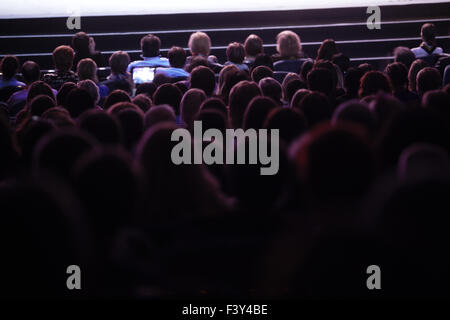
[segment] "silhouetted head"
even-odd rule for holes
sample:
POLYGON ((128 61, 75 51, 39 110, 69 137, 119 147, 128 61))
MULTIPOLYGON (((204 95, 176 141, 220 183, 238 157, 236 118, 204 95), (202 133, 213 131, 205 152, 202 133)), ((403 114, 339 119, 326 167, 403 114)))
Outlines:
POLYGON ((307 123, 309 128, 311 128, 321 122, 327 121, 331 119, 332 111, 332 107, 330 102, 327 96, 322 93, 318 92, 311 92, 313 93, 306 94, 300 101, 297 107, 304 115, 307 123))
POLYGON ((206 98, 206 96, 203 90, 197 89, 189 89, 184 95, 181 101, 180 106, 180 114, 182 119, 189 129, 193 124, 193 122, 196 116, 200 109, 200 106, 206 98))
POLYGON ((29 111, 31 116, 40 116, 47 110, 55 106, 55 100, 46 95, 38 95, 31 101, 28 107, 29 107, 29 111))
POLYGON ((274 79, 270 77, 266 77, 262 79, 261 79, 258 84, 264 96, 272 98, 273 100, 279 104, 281 104, 282 94, 282 88, 279 82, 274 79))
POLYGON ((37 81, 33 83, 32 84, 28 91, 27 100, 27 104, 29 104, 33 98, 34 98, 39 95, 46 95, 55 100, 55 97, 52 88, 46 83, 42 81, 37 81))
POLYGON ((421 28, 421 36, 423 41, 430 45, 434 45, 435 44, 436 34, 436 28, 434 24, 432 23, 425 23, 421 28))
POLYGON ((59 89, 56 97, 58 105, 67 108, 67 97, 69 93, 72 89, 77 88, 77 86, 75 83, 71 82, 65 82, 59 89))
POLYGON ((272 57, 270 55, 263 53, 261 53, 256 56, 253 64, 253 68, 255 68, 259 66, 266 66, 270 68, 272 70, 274 69, 272 57))
POLYGON ((202 89, 207 96, 211 96, 213 93, 216 85, 215 80, 215 74, 209 67, 199 66, 192 70, 190 78, 190 88, 195 88, 202 89))
POLYGON ((385 69, 385 73, 387 74, 391 81, 392 86, 395 92, 396 91, 400 91, 406 89, 408 82, 408 71, 404 64, 399 62, 393 62, 395 63, 390 63, 385 69))
POLYGON ((439 72, 436 68, 427 67, 419 71, 417 75, 416 82, 416 88, 417 92, 420 96, 424 95, 427 91, 441 89, 442 85, 442 78, 439 72))
POLYGON ((293 97, 292 97, 290 105, 289 104, 290 108, 296 109, 299 111, 300 111, 299 106, 300 102, 307 94, 312 93, 312 91, 307 89, 300 89, 298 90, 297 90, 293 97))
POLYGON ((184 49, 180 47, 174 46, 168 51, 168 57, 171 67, 178 68, 183 68, 185 64, 186 60, 186 53, 184 49))
POLYGON ((119 102, 131 102, 131 99, 128 93, 123 90, 117 89, 109 93, 109 94, 105 100, 104 105, 104 109, 107 110, 113 105, 119 102))
POLYGON ((84 80, 80 81, 77 83, 77 87, 80 88, 87 90, 91 96, 94 101, 95 105, 97 105, 100 100, 100 95, 99 88, 93 80, 87 79, 89 80, 84 80))
POLYGON ((234 128, 238 128, 242 127, 244 114, 247 107, 250 101, 255 97, 261 95, 261 91, 256 83, 248 81, 241 81, 233 87, 230 93, 229 98, 229 104, 231 121, 234 128))
POLYGON ((258 36, 254 34, 250 34, 246 39, 244 43, 245 55, 247 57, 256 57, 258 54, 263 53, 264 49, 263 48, 263 43, 262 39, 258 36))
POLYGON ((423 69, 427 67, 428 67, 428 63, 421 59, 416 59, 412 64, 408 72, 408 76, 409 90, 415 92, 416 92, 416 84, 417 74, 423 69))
POLYGON ((158 105, 167 104, 173 107, 174 111, 178 116, 180 108, 179 108, 182 97, 182 93, 175 85, 167 83, 160 86, 155 92, 153 97, 153 101, 154 105, 158 105))
POLYGON ((122 133, 120 125, 116 117, 105 112, 98 110, 89 110, 85 112, 77 119, 77 123, 78 127, 82 129, 98 140, 99 143, 103 145, 117 145, 121 143, 122 139, 122 133))
POLYGON ((389 78, 383 73, 378 71, 370 71, 365 73, 361 79, 360 86, 359 95, 361 98, 369 95, 376 94, 381 91, 382 92, 390 94, 392 93, 392 90, 389 78))
POLYGON ((157 88, 157 87, 153 82, 151 83, 146 83, 138 84, 136 87, 136 95, 142 94, 146 94, 151 100, 153 96, 153 95, 157 88))
POLYGON ((95 101, 87 90, 80 88, 73 88, 69 93, 67 97, 67 108, 72 118, 76 118, 86 111, 95 108, 95 101))
POLYGON ((117 75, 122 74, 126 74, 127 72, 127 68, 130 62, 130 58, 127 52, 121 51, 116 51, 110 56, 109 60, 109 64, 111 71, 112 74, 116 74, 117 75))
POLYGON ((74 53, 73 49, 69 46, 62 45, 55 48, 52 55, 53 61, 55 68, 58 72, 65 72, 69 71, 72 67, 74 58, 74 53))
POLYGON ((343 122, 351 123, 357 125, 361 126, 366 132, 369 137, 375 132, 376 128, 376 122, 374 113, 372 113, 367 104, 360 102, 355 99, 346 102, 340 105, 334 112, 332 119, 332 124, 343 122))
POLYGON ((0 65, 0 69, 2 73, 2 76, 3 80, 9 80, 15 77, 15 76, 19 70, 20 66, 20 63, 17 57, 10 55, 4 57, 1 61, 0 65))
POLYGON ((331 61, 334 55, 338 53, 338 52, 335 41, 332 39, 327 39, 322 42, 322 43, 317 52, 317 56, 316 60, 322 60, 320 59, 331 61))
POLYGON ((246 130, 251 128, 256 130, 264 128, 264 124, 268 115, 271 111, 277 107, 277 105, 274 100, 268 97, 260 96, 255 96, 250 102, 247 107, 245 111, 243 123, 243 129, 246 130))
POLYGON ((269 129, 279 129, 279 135, 280 139, 284 141, 288 145, 297 138, 301 136, 307 130, 307 126, 306 121, 303 115, 295 109, 287 108, 276 108, 271 111, 268 115, 264 124, 264 128, 269 129))
POLYGON ((260 80, 264 78, 270 77, 273 78, 273 70, 266 66, 259 66, 257 67, 252 69, 251 76, 251 78, 254 82, 259 83, 260 80))
POLYGON ((228 45, 226 52, 227 60, 233 63, 240 64, 242 64, 244 60, 245 56, 245 51, 244 47, 241 43, 235 42, 233 42, 228 45))
POLYGON ((24 81, 26 84, 30 84, 40 79, 40 68, 38 64, 36 62, 32 61, 26 61, 22 66, 22 74, 24 81))
POLYGON ((145 129, 147 129, 159 123, 166 122, 173 123, 171 124, 176 124, 176 116, 172 107, 168 105, 160 105, 158 106, 154 106, 151 108, 145 113, 144 122, 145 129))

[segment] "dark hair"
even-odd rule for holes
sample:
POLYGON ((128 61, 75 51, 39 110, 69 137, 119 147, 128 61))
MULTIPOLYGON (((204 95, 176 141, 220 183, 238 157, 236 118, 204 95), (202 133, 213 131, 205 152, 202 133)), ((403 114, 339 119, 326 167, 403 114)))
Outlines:
POLYGON ((226 52, 227 60, 233 63, 240 64, 242 63, 245 57, 245 51, 244 47, 241 43, 235 42, 233 42, 228 45, 226 52))
POLYGON ((180 104, 180 114, 182 119, 189 129, 191 127, 196 116, 200 109, 200 107, 204 100, 206 100, 206 96, 203 90, 198 89, 194 88, 195 89, 190 89, 184 94, 180 104))
POLYGON ((270 55, 263 53, 261 53, 256 55, 253 65, 253 68, 255 68, 259 66, 266 66, 270 68, 272 70, 274 69, 272 57, 270 55))
POLYGON ((106 110, 110 108, 113 105, 119 102, 131 102, 131 99, 128 93, 123 90, 117 89, 109 93, 104 103, 104 109, 106 110))
POLYGON ((116 117, 105 112, 98 110, 93 109, 85 112, 78 118, 77 123, 78 127, 84 130, 97 139, 97 141, 104 145, 118 145, 122 140, 122 133, 120 125, 116 117))
POLYGON ((312 127, 322 122, 327 121, 331 119, 332 111, 332 106, 330 102, 328 97, 322 93, 318 92, 312 92, 307 94, 302 98, 297 106, 297 110, 298 109, 304 114, 308 127, 312 127))
POLYGON ((333 56, 334 55, 338 53, 338 52, 335 41, 332 39, 327 39, 322 42, 322 43, 317 52, 317 56, 316 60, 322 60, 320 59, 331 61, 333 56))
POLYGON ((172 107, 168 105, 160 105, 158 106, 154 106, 148 110, 145 114, 144 119, 144 127, 147 129, 159 123, 165 122, 169 122, 175 124, 176 122, 176 116, 172 107))
POLYGON ((158 87, 153 96, 153 101, 154 105, 161 105, 166 104, 171 105, 177 115, 179 114, 179 108, 182 97, 182 92, 173 84, 167 83, 158 87))
POLYGON ((266 77, 262 79, 261 79, 258 84, 264 96, 272 98, 277 104, 281 104, 282 94, 282 88, 279 82, 276 80, 270 77, 266 77))
POLYGON ((207 96, 211 96, 213 93, 216 85, 215 78, 215 74, 209 67, 199 66, 192 70, 190 78, 190 88, 197 88, 203 90, 207 96))
POLYGON ((125 74, 129 63, 130 62, 130 58, 127 52, 121 51, 116 51, 110 56, 109 61, 109 65, 111 69, 111 73, 114 74, 125 74))
POLYGON ((17 73, 20 66, 18 58, 14 56, 10 55, 4 57, 1 61, 1 70, 3 75, 2 75, 4 80, 9 80, 13 78, 17 73))
POLYGON ((273 70, 266 66, 261 65, 252 69, 251 76, 251 78, 254 82, 259 83, 260 80, 267 77, 272 77, 273 79, 273 70))
POLYGON ((305 89, 306 87, 305 83, 299 79, 293 79, 293 80, 286 83, 285 89, 283 95, 284 93, 284 100, 289 104, 291 101, 294 95, 297 91, 301 89, 305 89))
POLYGON ((261 91, 256 83, 248 81, 241 81, 233 87, 230 93, 229 98, 229 103, 230 113, 232 124, 234 128, 241 128, 243 124, 243 119, 245 111, 250 101, 255 97, 261 95, 261 91))
POLYGON ((136 109, 128 108, 121 110, 117 113, 117 117, 121 125, 123 136, 123 142, 126 149, 130 151, 134 151, 134 149, 141 137, 144 131, 144 115, 142 111, 136 107, 136 109))
POLYGON ((33 61, 26 61, 22 66, 22 75, 26 83, 29 84, 33 83, 34 81, 38 81, 40 78, 40 68, 38 64, 33 61))
POLYGON ((256 130, 264 128, 264 124, 269 113, 277 107, 277 105, 274 100, 268 97, 256 96, 249 103, 245 111, 243 123, 243 130, 252 129, 256 130))
POLYGON ((89 51, 89 36, 84 32, 77 32, 72 38, 72 48, 77 52, 85 53, 89 51))
POLYGON ((152 98, 155 91, 156 91, 157 87, 153 82, 149 83, 142 83, 137 85, 136 88, 136 95, 143 94, 147 95, 150 98, 152 98))
POLYGON ((421 34, 423 41, 431 45, 433 45, 435 44, 436 32, 436 28, 434 24, 432 23, 425 23, 421 28, 421 34))
POLYGON ((74 57, 74 52, 72 48, 68 46, 62 45, 54 49, 52 56, 55 67, 57 71, 67 72, 68 71, 72 68, 74 57))
POLYGON ((309 72, 313 69, 314 65, 314 64, 312 60, 307 60, 302 64, 300 72, 300 79, 306 83, 307 83, 307 76, 309 72))
POLYGON ((263 48, 263 43, 262 39, 258 36, 254 34, 250 34, 246 39, 244 43, 245 55, 251 57, 256 57, 258 54, 263 53, 264 49, 263 48))
POLYGON ((138 94, 132 99, 132 103, 137 105, 144 113, 149 109, 151 108, 152 104, 152 100, 145 94, 138 94))
POLYGON ((69 93, 67 97, 67 108, 72 118, 76 118, 81 115, 84 111, 95 108, 95 101, 86 89, 80 88, 76 88, 72 89, 69 93))
POLYGON ((72 89, 77 88, 77 86, 75 83, 71 82, 65 82, 58 91, 57 96, 57 103, 60 107, 61 106, 67 107, 67 97, 69 93, 72 89))
POLYGON ((295 109, 287 108, 276 108, 269 113, 265 122, 264 128, 269 129, 279 129, 279 137, 285 142, 289 145, 292 141, 302 135, 307 129, 307 124, 303 114, 299 112, 295 109))
POLYGON ((400 46, 395 48, 393 53, 395 58, 395 62, 400 62, 402 63, 409 69, 411 65, 416 59, 415 54, 409 48, 400 46))
POLYGON ((180 47, 174 46, 168 51, 168 55, 169 62, 172 67, 179 68, 183 68, 185 64, 186 60, 186 53, 184 49, 180 47))
POLYGON ((344 73, 349 69, 350 65, 350 61, 349 57, 348 57, 342 53, 338 53, 332 56, 332 62, 339 67, 342 72, 343 73, 344 73))
POLYGON ((397 62, 393 62, 395 63, 391 63, 385 68, 385 72, 389 77, 394 90, 400 90, 405 89, 408 83, 408 71, 406 67, 403 63, 397 62))
POLYGON ((439 72, 436 68, 430 67, 426 67, 421 70, 417 75, 417 85, 416 83, 417 88, 417 92, 419 95, 423 95, 425 93, 430 90, 440 89, 442 85, 442 78, 439 72))
POLYGON ((380 91, 391 94, 392 90, 390 80, 385 74, 379 71, 370 71, 365 74, 361 79, 360 85, 359 96, 362 98, 373 94, 377 94, 380 91))
POLYGON ((33 116, 40 116, 47 110, 55 106, 55 100, 46 95, 38 95, 30 102, 29 107, 30 115, 33 116))
POLYGON ((46 83, 42 81, 36 81, 31 84, 31 85, 28 91, 27 100, 26 100, 28 105, 29 104, 33 98, 39 95, 44 94, 55 100, 54 92, 53 91, 51 87, 46 83))
POLYGON ((161 43, 160 38, 154 35, 150 34, 141 38, 140 44, 142 53, 144 57, 154 57, 159 55, 160 50, 161 46, 161 43))
POLYGON ((207 110, 214 110, 222 113, 227 121, 228 117, 228 111, 226 106, 222 99, 216 98, 208 98, 201 104, 200 109, 200 111, 207 110))
POLYGON ((357 97, 358 97, 358 92, 360 85, 360 81, 363 75, 363 71, 358 68, 354 68, 352 67, 347 70, 347 71, 344 77, 344 85, 348 96, 357 97))

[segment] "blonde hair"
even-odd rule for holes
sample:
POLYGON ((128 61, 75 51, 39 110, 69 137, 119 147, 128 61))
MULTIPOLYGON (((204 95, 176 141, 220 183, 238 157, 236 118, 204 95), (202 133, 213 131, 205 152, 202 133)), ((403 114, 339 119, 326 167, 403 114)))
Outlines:
POLYGON ((279 33, 276 38, 277 42, 277 50, 281 57, 299 57, 302 49, 300 37, 294 32, 289 30, 286 30, 279 33))
POLYGON ((209 37, 206 33, 202 32, 194 32, 196 33, 192 33, 189 39, 188 45, 192 55, 199 55, 199 54, 207 56, 210 54, 211 41, 209 37))

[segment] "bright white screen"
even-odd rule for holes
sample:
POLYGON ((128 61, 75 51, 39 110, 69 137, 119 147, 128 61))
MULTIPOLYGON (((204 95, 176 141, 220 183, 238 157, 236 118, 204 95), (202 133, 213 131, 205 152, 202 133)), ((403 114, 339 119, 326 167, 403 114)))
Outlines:
POLYGON ((159 0, 121 0, 117 1, 111 0, 87 0, 67 1, 41 0, 16 0, 12 1, 0 0, 0 18, 64 17, 73 15, 84 16, 127 15, 162 14, 185 13, 224 12, 282 10, 351 7, 362 7, 378 5, 391 5, 421 3, 447 2, 440 0, 430 0, 426 1, 410 0, 299 0, 228 0, 224 1, 208 0, 173 0, 169 1, 159 0))

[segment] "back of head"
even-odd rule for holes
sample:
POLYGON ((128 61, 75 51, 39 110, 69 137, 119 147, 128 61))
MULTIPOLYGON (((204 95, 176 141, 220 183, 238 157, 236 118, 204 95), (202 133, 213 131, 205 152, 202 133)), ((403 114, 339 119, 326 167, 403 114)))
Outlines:
POLYGON ((314 65, 313 61, 308 59, 309 60, 304 61, 301 68, 299 76, 300 76, 300 80, 305 81, 303 82, 307 83, 307 76, 309 72, 313 69, 314 65))
POLYGON ((198 55, 208 56, 210 52, 211 42, 211 41, 209 37, 206 33, 202 32, 196 32, 191 34, 188 42, 188 46, 190 50, 190 51, 193 56, 198 55))
POLYGON ((251 128, 256 130, 264 128, 264 124, 268 115, 271 111, 277 107, 277 105, 270 97, 257 96, 250 101, 244 115, 243 125, 243 129, 246 130, 251 128))
POLYGON ((439 89, 442 87, 442 78, 439 72, 436 68, 431 67, 427 67, 419 71, 417 75, 416 82, 416 87, 417 93, 421 96, 427 92, 427 91, 439 89))
POLYGON ((40 140, 34 151, 33 160, 34 170, 39 173, 51 172, 53 174, 67 178, 74 164, 80 156, 94 147, 94 143, 89 136, 78 130, 70 129, 64 129, 51 132, 40 140))
POLYGON ((430 90, 423 95, 422 102, 423 107, 435 112, 444 119, 450 124, 450 94, 441 90, 430 90))
POLYGON ((30 84, 40 79, 40 68, 38 64, 33 61, 26 61, 22 66, 22 75, 26 84, 30 84))
POLYGON ((58 91, 57 96, 57 103, 60 107, 61 106, 67 107, 67 97, 69 93, 72 89, 77 88, 77 86, 75 83, 71 82, 65 82, 58 91))
POLYGON ((79 80, 84 80, 89 79, 98 82, 97 73, 97 65, 93 59, 89 58, 84 58, 78 62, 77 69, 77 73, 79 80))
POLYGON ((54 100, 55 100, 55 97, 52 88, 46 83, 42 81, 33 82, 28 91, 27 100, 27 104, 29 104, 33 98, 39 95, 43 94, 48 96, 54 100))
POLYGON ((436 32, 436 28, 434 24, 432 23, 425 23, 421 28, 421 36, 424 42, 425 42, 430 45, 434 45, 435 44, 436 32))
POLYGON ((393 53, 395 62, 400 62, 402 63, 409 69, 411 65, 416 59, 416 58, 413 52, 409 48, 400 46, 395 48, 393 53))
POLYGON ((2 73, 2 76, 4 80, 9 80, 13 78, 17 73, 19 69, 20 65, 20 63, 17 57, 11 55, 7 55, 9 56, 6 56, 1 60, 0 69, 2 73))
POLYGON ((298 110, 300 102, 307 94, 312 93, 312 91, 308 89, 298 89, 292 98, 289 107, 298 110))
POLYGON ((53 61, 55 68, 58 72, 65 72, 69 71, 72 67, 74 58, 74 52, 72 48, 68 46, 63 45, 56 48, 55 48, 52 55, 53 61))
POLYGON ((87 79, 88 80, 83 80, 78 82, 77 85, 78 88, 81 88, 87 90, 91 96, 94 101, 95 104, 98 104, 100 97, 99 89, 95 82, 93 80, 87 79))
POLYGON ((144 83, 137 85, 136 90, 136 95, 143 94, 147 95, 151 100, 153 96, 155 91, 156 91, 157 87, 153 82, 149 83, 144 83))
POLYGON ((215 110, 222 113, 224 115, 225 119, 228 119, 228 111, 226 106, 223 100, 218 98, 208 98, 201 104, 200 109, 201 111, 206 110, 215 110))
POLYGON ((264 96, 272 98, 273 100, 279 104, 281 104, 282 94, 282 88, 279 82, 274 79, 270 77, 266 77, 262 79, 261 79, 258 84, 264 96))
POLYGON ((244 47, 241 43, 235 42, 233 42, 228 45, 226 52, 227 60, 233 63, 240 64, 242 63, 245 57, 245 51, 244 47))
POLYGON ((150 34, 143 37, 140 42, 141 49, 143 57, 154 57, 159 55, 161 44, 160 38, 154 35, 150 34))
POLYGON ((225 115, 221 112, 217 110, 211 109, 205 109, 197 113, 195 120, 197 121, 201 121, 203 130, 205 131, 209 129, 216 129, 220 131, 224 136, 227 128, 227 121, 225 115))
POLYGON ((130 58, 127 52, 121 51, 116 51, 110 56, 109 61, 109 65, 111 69, 111 73, 114 74, 125 74, 127 69, 127 67, 130 62, 130 58))
POLYGON ((386 93, 391 94, 392 92, 391 84, 389 78, 383 73, 379 71, 370 71, 365 74, 361 79, 359 94, 361 98, 369 95, 376 94, 380 91, 386 93))
POLYGON ((293 97, 298 90, 306 88, 306 84, 302 81, 299 79, 294 79, 291 81, 287 82, 287 84, 284 89, 283 96, 284 99, 289 105, 292 100, 293 97))
POLYGON ((378 128, 382 128, 391 121, 392 117, 397 113, 403 110, 404 106, 398 99, 393 96, 386 94, 380 93, 373 97, 375 98, 369 104, 369 110, 373 113, 378 128))
POLYGON ((168 51, 168 57, 171 67, 178 68, 183 68, 185 64, 186 60, 186 53, 184 49, 180 47, 174 46, 168 51))
POLYGON ((190 88, 195 88, 202 89, 207 96, 211 96, 213 93, 216 86, 215 78, 215 74, 210 68, 203 66, 198 66, 192 70, 190 78, 190 88))
POLYGON ((259 66, 255 68, 254 67, 251 73, 251 78, 254 82, 259 83, 260 80, 264 78, 270 77, 273 78, 273 70, 266 66, 259 66))
POLYGON ((374 114, 372 113, 367 105, 355 99, 356 100, 351 100, 340 105, 335 111, 332 118, 332 123, 346 122, 361 126, 366 132, 370 136, 373 134, 376 128, 376 123, 374 114))
POLYGON ((258 36, 254 34, 250 34, 246 39, 244 43, 245 55, 247 57, 256 57, 258 54, 263 53, 264 49, 263 48, 263 43, 262 39, 258 36))
POLYGON ((233 87, 230 93, 229 98, 229 103, 230 113, 232 124, 234 128, 238 128, 242 127, 244 113, 250 101, 255 97, 261 95, 261 91, 256 83, 248 81, 241 81, 233 87))
POLYGON ((298 174, 310 194, 312 202, 318 205, 340 203, 347 205, 349 200, 355 200, 362 196, 371 184, 374 166, 373 156, 368 145, 360 135, 358 131, 349 126, 339 125, 335 126, 323 125, 311 131, 292 146, 292 154, 297 167, 298 174))
POLYGON ((341 53, 336 53, 338 54, 334 54, 332 58, 332 62, 339 67, 342 72, 343 73, 344 73, 349 69, 350 65, 350 58, 347 56, 341 53))
POLYGON ((305 119, 303 115, 295 109, 289 108, 276 108, 271 111, 267 117, 266 122, 265 120, 264 128, 269 129, 278 129, 280 139, 284 141, 288 145, 297 138, 301 136, 307 129, 307 124, 305 119))
POLYGON ((40 116, 47 110, 55 106, 55 102, 53 99, 46 95, 39 95, 32 99, 32 100, 29 105, 29 109, 31 117, 32 116, 40 116))
POLYGON ((189 89, 183 96, 180 105, 180 113, 181 117, 184 122, 190 129, 196 116, 200 109, 201 103, 207 98, 203 90, 197 89, 189 89))
POLYGON ((309 128, 312 127, 322 122, 330 120, 332 113, 332 107, 330 102, 327 96, 322 93, 318 92, 311 92, 313 93, 306 94, 300 101, 297 107, 304 115, 309 128))
POLYGON ((182 97, 181 91, 173 84, 166 83, 158 87, 153 96, 153 101, 154 105, 161 105, 166 104, 171 105, 177 115, 179 114, 179 108, 182 97))
POLYGON ((88 54, 89 50, 89 41, 90 43, 89 36, 84 32, 77 32, 72 38, 72 47, 74 51, 82 55, 88 54))
POLYGON ((427 67, 428 67, 428 63, 421 59, 416 59, 411 65, 408 72, 408 81, 409 85, 408 86, 410 91, 416 92, 416 84, 417 74, 423 69, 427 67))
POLYGON ((228 103, 229 95, 230 92, 233 87, 238 83, 242 81, 246 81, 250 80, 247 72, 236 69, 233 69, 226 73, 224 77, 224 81, 222 87, 220 88, 222 97, 224 99, 225 103, 228 103))
POLYGON ((69 93, 67 97, 67 108, 72 118, 76 118, 86 111, 95 108, 95 102, 90 93, 86 89, 78 88, 73 88, 69 93))
POLYGON ((151 108, 152 105, 152 101, 147 95, 142 93, 143 94, 138 94, 132 99, 132 103, 138 106, 144 113, 151 108))
POLYGON ((155 125, 160 123, 167 122, 174 124, 176 124, 176 117, 175 113, 173 109, 170 105, 159 105, 151 107, 145 114, 144 121, 145 130, 155 125))
POLYGON ((109 94, 105 100, 104 105, 104 109, 107 110, 113 105, 119 102, 131 102, 131 99, 127 92, 126 92, 122 90, 118 89, 113 91, 109 94))
POLYGON ((403 63, 397 62, 393 62, 395 63, 390 63, 385 69, 385 73, 387 74, 391 81, 394 91, 398 91, 403 90, 407 87, 408 81, 408 71, 406 67, 403 63))
POLYGON ((259 66, 266 66, 270 68, 272 70, 274 69, 273 62, 273 60, 271 56, 267 54, 263 53, 259 53, 255 58, 253 65, 253 68, 255 68, 259 66))
POLYGON ((356 68, 349 68, 346 73, 344 79, 344 84, 346 91, 347 95, 353 96, 357 97, 360 85, 360 79, 362 78, 363 74, 363 73, 360 69, 356 68))
POLYGON ((117 113, 117 117, 121 126, 122 130, 123 138, 123 144, 127 150, 134 151, 134 149, 141 137, 144 131, 144 116, 141 110, 137 108, 127 108, 122 110, 117 113))
POLYGON ((317 55, 317 60, 322 60, 320 59, 331 61, 333 56, 334 55, 338 53, 338 52, 335 41, 332 39, 327 39, 322 42, 322 43, 318 50, 317 55))
POLYGON ((89 133, 92 136, 97 139, 97 141, 103 145, 118 145, 122 140, 122 134, 120 125, 116 117, 105 112, 98 110, 90 110, 85 112, 78 118, 77 123, 78 127, 89 133))
POLYGON ((67 128, 74 127, 75 123, 67 109, 63 108, 65 107, 56 106, 48 109, 42 114, 41 119, 46 120, 51 123, 57 128, 67 128))
POLYGON ((284 59, 296 58, 300 57, 302 48, 300 38, 296 33, 289 30, 287 30, 279 33, 276 38, 277 42, 277 50, 283 60, 284 59))

